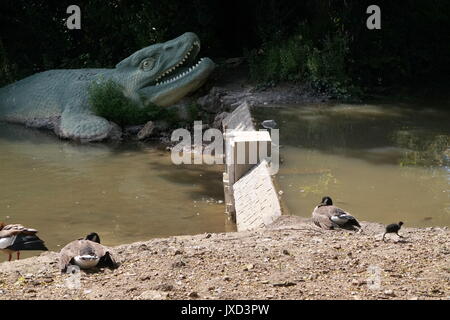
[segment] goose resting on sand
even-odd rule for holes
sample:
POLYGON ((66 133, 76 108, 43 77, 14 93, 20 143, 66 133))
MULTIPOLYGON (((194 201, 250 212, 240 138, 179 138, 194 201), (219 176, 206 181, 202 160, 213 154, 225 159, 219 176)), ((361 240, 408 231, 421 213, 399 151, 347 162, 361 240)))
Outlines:
POLYGON ((79 239, 71 242, 62 249, 60 253, 60 268, 61 272, 66 272, 68 265, 76 265, 82 269, 88 269, 96 267, 103 267, 116 268, 118 265, 110 251, 110 249, 100 244, 100 239, 97 233, 88 234, 85 239, 79 239))
POLYGON ((19 224, 15 224, 5 225, 4 223, 0 223, 0 250, 8 254, 9 258, 8 261, 11 261, 13 252, 14 253, 15 251, 17 255, 17 259, 20 259, 20 251, 39 250, 46 251, 48 250, 42 240, 36 236, 37 230, 33 229, 27 228, 19 224))
POLYGON ((333 205, 332 199, 327 196, 322 198, 321 203, 317 206, 315 208, 312 214, 312 219, 315 225, 322 228, 327 229, 333 229, 338 228, 352 230, 356 230, 361 227, 357 220, 353 216, 341 209, 333 205))

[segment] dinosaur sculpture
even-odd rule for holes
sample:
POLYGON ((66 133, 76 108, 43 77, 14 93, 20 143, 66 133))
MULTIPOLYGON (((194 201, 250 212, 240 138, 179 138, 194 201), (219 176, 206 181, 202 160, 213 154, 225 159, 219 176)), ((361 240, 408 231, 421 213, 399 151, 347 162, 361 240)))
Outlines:
POLYGON ((196 57, 200 49, 200 41, 194 33, 185 33, 179 37, 164 43, 155 44, 140 50, 118 63, 114 69, 84 69, 54 70, 38 73, 4 87, 0 89, 0 121, 24 124, 30 127, 52 129, 60 138, 78 140, 83 142, 99 141, 109 138, 117 133, 117 125, 104 118, 95 115, 90 106, 88 96, 88 89, 93 82, 114 81, 124 88, 124 95, 135 101, 141 106, 151 103, 161 106, 168 106, 175 103, 188 93, 194 91, 202 85, 215 67, 214 63, 208 58, 197 59, 196 57))

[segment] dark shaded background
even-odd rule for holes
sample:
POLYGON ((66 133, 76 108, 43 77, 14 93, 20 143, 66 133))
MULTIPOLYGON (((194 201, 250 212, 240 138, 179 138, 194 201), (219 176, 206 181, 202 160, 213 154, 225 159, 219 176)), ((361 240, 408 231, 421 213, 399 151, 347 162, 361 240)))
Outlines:
POLYGON ((202 40, 202 55, 213 57, 229 57, 242 56, 245 52, 260 47, 267 42, 281 41, 296 31, 301 23, 309 27, 310 37, 319 45, 325 37, 338 32, 348 33, 350 40, 350 54, 347 63, 351 78, 367 86, 376 86, 378 77, 385 79, 384 84, 423 85, 441 84, 447 82, 450 69, 450 0, 373 1, 289 0, 277 1, 237 0, 196 0, 192 1, 170 0, 98 0, 74 1, 2 0, 0 6, 0 86, 39 71, 56 68, 111 67, 136 50, 155 42, 167 40, 188 31, 196 32, 202 40), (382 30, 371 31, 366 28, 366 7, 371 4, 380 5, 382 13, 382 30), (82 30, 68 30, 64 24, 67 17, 66 8, 72 4, 80 5, 82 13, 82 30))

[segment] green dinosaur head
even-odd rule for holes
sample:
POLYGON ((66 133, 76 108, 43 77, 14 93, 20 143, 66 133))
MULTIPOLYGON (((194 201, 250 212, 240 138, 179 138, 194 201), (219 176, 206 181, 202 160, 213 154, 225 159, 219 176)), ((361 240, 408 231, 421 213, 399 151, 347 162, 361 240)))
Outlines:
POLYGON ((215 66, 211 59, 205 58, 197 59, 196 57, 200 49, 200 42, 198 37, 193 33, 188 32, 168 42, 151 45, 136 52, 116 65, 114 80, 120 83, 126 90, 125 94, 130 97, 135 99, 139 99, 145 104, 152 103, 161 106, 168 106, 175 103, 184 96, 200 87, 204 82, 213 70, 215 66))

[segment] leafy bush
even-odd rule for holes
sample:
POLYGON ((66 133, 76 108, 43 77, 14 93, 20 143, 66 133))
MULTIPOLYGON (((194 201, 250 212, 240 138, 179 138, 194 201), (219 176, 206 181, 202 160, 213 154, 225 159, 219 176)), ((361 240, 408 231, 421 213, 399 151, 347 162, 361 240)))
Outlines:
POLYGON ((345 68, 345 57, 348 51, 348 49, 346 37, 336 36, 332 38, 326 38, 322 49, 313 48, 307 58, 306 62, 309 73, 309 77, 312 82, 320 82, 332 88, 339 88, 348 82, 348 77, 345 68))
POLYGON ((264 45, 259 51, 255 50, 247 54, 250 70, 250 74, 253 79, 260 82, 296 81, 301 80, 310 83, 314 89, 322 93, 326 93, 339 98, 344 98, 355 92, 357 88, 351 85, 351 81, 346 68, 346 60, 349 50, 347 36, 340 34, 325 38, 320 47, 314 45, 312 41, 304 37, 300 33, 281 42, 271 42, 264 45))
POLYGON ((247 54, 250 68, 251 77, 255 80, 260 82, 281 81, 288 80, 293 81, 302 79, 304 75, 306 66, 304 62, 308 53, 308 46, 301 42, 301 36, 294 36, 281 44, 273 42, 268 43, 260 50, 254 50, 247 54))
POLYGON ((7 57, 1 38, 0 39, 0 87, 6 85, 14 80, 14 76, 15 70, 14 70, 16 66, 9 63, 7 57))
POLYGON ((97 83, 93 82, 89 89, 89 101, 95 113, 99 116, 103 117, 120 125, 120 126, 129 125, 143 124, 151 120, 166 120, 172 126, 177 120, 177 116, 172 110, 152 104, 142 106, 128 98, 123 93, 123 88, 118 84, 110 80, 105 82, 97 83))
POLYGON ((211 123, 214 119, 215 115, 204 111, 198 103, 194 102, 193 102, 188 105, 188 115, 189 119, 188 120, 188 124, 192 124, 195 121, 202 121, 205 123, 211 123))
POLYGON ((192 122, 198 120, 199 120, 200 114, 200 109, 199 105, 195 103, 192 103, 188 105, 188 111, 189 121, 192 122))

